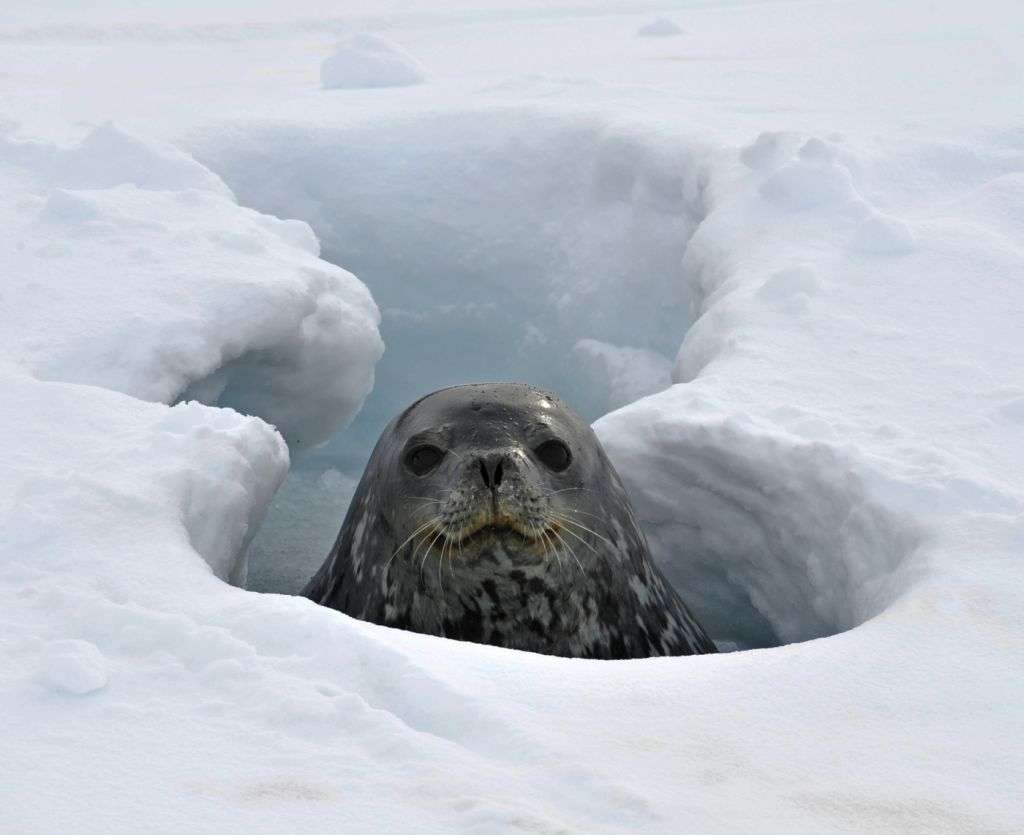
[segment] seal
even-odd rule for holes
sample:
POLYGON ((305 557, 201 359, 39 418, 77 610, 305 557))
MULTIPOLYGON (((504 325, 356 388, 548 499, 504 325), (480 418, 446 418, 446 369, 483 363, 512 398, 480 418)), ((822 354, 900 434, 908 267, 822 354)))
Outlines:
POLYGON ((365 621, 433 635, 565 657, 620 659, 716 652, 715 646, 652 561, 619 478, 589 425, 554 395, 521 383, 485 383, 446 388, 420 398, 390 422, 375 447, 330 554, 301 594, 316 602, 365 621))

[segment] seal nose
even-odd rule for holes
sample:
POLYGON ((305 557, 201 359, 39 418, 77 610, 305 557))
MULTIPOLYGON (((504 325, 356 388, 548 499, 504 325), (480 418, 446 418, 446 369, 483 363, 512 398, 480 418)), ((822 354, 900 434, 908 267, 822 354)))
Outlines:
POLYGON ((481 477, 484 484, 488 489, 493 490, 497 488, 501 483, 503 475, 504 454, 500 453, 494 453, 482 456, 478 460, 478 465, 481 477))

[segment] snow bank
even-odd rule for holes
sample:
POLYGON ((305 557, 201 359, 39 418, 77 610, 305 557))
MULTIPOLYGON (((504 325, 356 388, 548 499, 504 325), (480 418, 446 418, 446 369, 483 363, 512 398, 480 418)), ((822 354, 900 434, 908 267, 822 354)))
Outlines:
MULTIPOLYGON (((317 258, 318 244, 308 226, 240 208, 222 181, 179 150, 131 136, 107 124, 69 148, 9 135, 0 137, 0 160, 6 185, 0 203, 0 245, 5 253, 4 324, 0 337, 3 373, 55 384, 72 384, 86 397, 90 388, 114 391, 148 402, 198 401, 233 406, 271 421, 294 446, 318 443, 351 419, 372 386, 374 364, 382 352, 376 308, 365 287, 350 274, 317 258)), ((223 481, 236 467, 209 452, 213 477, 199 468, 189 480, 180 510, 196 550, 205 556, 219 577, 245 582, 244 552, 288 461, 275 440, 262 439, 271 462, 226 491, 223 481), (225 502, 236 506, 237 524, 226 521, 225 502)), ((192 435, 219 430, 227 412, 201 412, 183 404, 162 423, 170 460, 193 455, 192 435)), ((24 413, 56 414, 40 405, 24 413)))
POLYGON ((730 646, 769 646, 830 635, 850 629, 882 611, 906 587, 912 574, 905 563, 920 539, 911 520, 890 511, 865 488, 861 463, 850 459, 830 444, 797 438, 745 415, 737 415, 696 388, 679 387, 619 410, 595 423, 595 429, 627 485, 655 557, 665 574, 686 597, 713 638, 730 646))
POLYGON ((108 124, 89 133, 80 144, 67 148, 8 136, 0 138, 0 158, 19 187, 4 193, 0 238, 9 255, 4 295, 11 317, 0 335, 0 351, 38 379, 101 386, 153 402, 187 399, 232 406, 272 421, 293 445, 317 444, 351 419, 372 387, 374 364, 381 354, 377 310, 365 287, 349 273, 318 258, 318 242, 305 222, 278 219, 239 207, 222 181, 179 150, 139 140, 108 124))
POLYGON ((383 37, 366 33, 361 33, 338 45, 321 65, 321 82, 324 89, 342 89, 398 87, 422 83, 426 78, 426 73, 417 60, 400 46, 383 37))
MULTIPOLYGON (((444 790, 476 801, 431 817, 434 825, 529 819, 547 827, 563 802, 582 811, 606 782, 600 775, 574 774, 580 788, 556 793, 526 769, 507 786, 529 802, 508 805, 494 789, 503 768, 488 761, 510 729, 486 703, 466 705, 464 685, 438 679, 421 664, 426 657, 441 658, 444 643, 410 635, 392 646, 381 632, 296 598, 252 595, 219 581, 207 563, 223 578, 287 468, 287 451, 279 436, 259 419, 194 403, 169 406, 94 387, 32 380, 21 373, 2 377, 0 433, 18 443, 8 448, 0 491, 4 535, 0 543, 0 633, 0 710, 4 745, 5 819, 38 831, 83 822, 83 787, 128 770, 94 796, 85 828, 114 826, 145 814, 161 791, 168 802, 161 826, 173 830, 201 818, 216 829, 243 818, 258 831, 271 831, 297 813, 309 828, 325 813, 353 814, 345 775, 353 768, 390 799, 391 812, 366 808, 354 813, 359 826, 398 826, 410 816, 409 780, 418 779, 428 792, 417 804, 427 811, 444 790), (272 748, 279 760, 267 771, 263 756, 272 748), (459 773, 435 772, 432 763, 443 761, 459 773)), ((548 756, 542 737, 522 737, 529 759, 548 756)))
POLYGON ((139 603, 163 598, 166 578, 205 560, 217 577, 242 583, 245 577, 244 552, 274 492, 288 471, 288 451, 278 435, 261 420, 192 403, 170 406, 144 402, 106 389, 63 383, 39 383, 21 375, 5 373, 2 425, 5 436, 18 438, 18 456, 6 467, 2 493, 6 509, 4 549, 9 582, 16 586, 32 576, 72 595, 81 584, 116 588, 122 584, 129 598, 139 603))

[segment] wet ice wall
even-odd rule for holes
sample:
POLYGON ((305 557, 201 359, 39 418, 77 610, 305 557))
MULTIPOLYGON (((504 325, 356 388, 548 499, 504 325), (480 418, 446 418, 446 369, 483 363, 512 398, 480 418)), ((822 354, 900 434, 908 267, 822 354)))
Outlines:
POLYGON ((553 388, 592 419, 623 401, 668 385, 663 359, 673 359, 690 321, 690 300, 679 270, 686 242, 699 220, 701 147, 679 136, 580 114, 549 114, 537 109, 496 108, 482 111, 435 114, 332 127, 259 122, 219 128, 189 142, 193 152, 226 179, 243 203, 282 216, 308 220, 322 242, 324 257, 353 270, 370 288, 383 316, 381 328, 387 347, 374 392, 353 431, 331 443, 340 463, 363 461, 385 420, 417 396, 441 386, 481 379, 520 379, 553 388), (609 386, 608 359, 613 358, 617 375, 643 384, 609 386))

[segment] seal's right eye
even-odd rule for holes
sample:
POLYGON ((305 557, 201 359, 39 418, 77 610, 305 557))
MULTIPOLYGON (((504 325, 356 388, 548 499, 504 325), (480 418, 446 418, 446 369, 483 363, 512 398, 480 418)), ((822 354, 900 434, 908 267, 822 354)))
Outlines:
POLYGON ((534 450, 535 453, 545 466, 556 472, 561 472, 568 468, 571 461, 571 454, 567 446, 558 439, 552 439, 543 443, 534 450))
POLYGON ((418 476, 425 475, 436 467, 445 456, 445 452, 435 446, 423 444, 415 447, 408 452, 405 457, 405 464, 412 473, 418 476))

